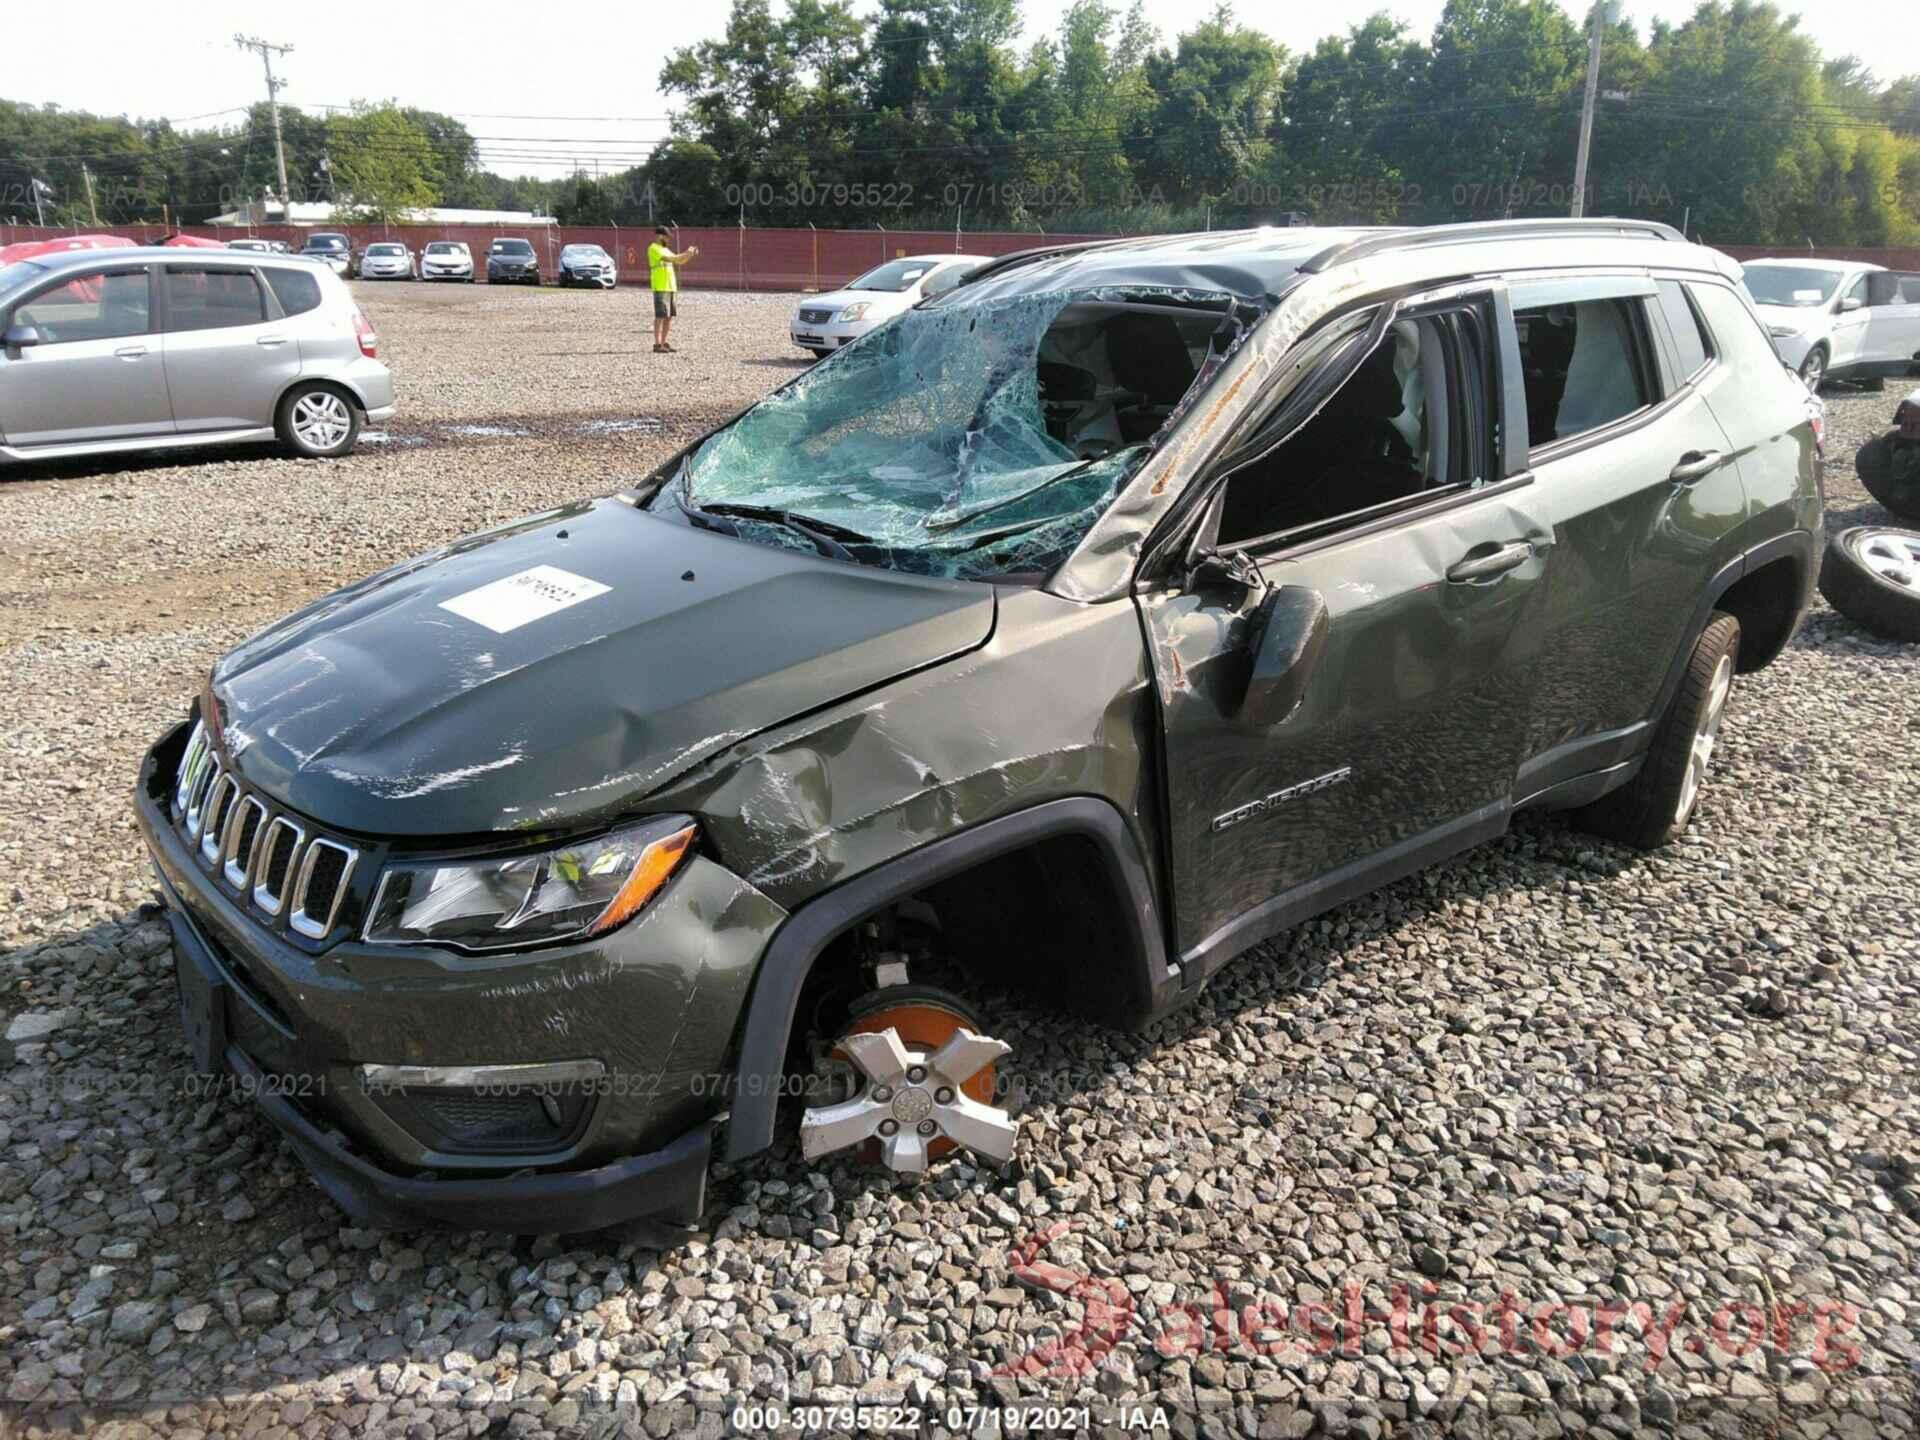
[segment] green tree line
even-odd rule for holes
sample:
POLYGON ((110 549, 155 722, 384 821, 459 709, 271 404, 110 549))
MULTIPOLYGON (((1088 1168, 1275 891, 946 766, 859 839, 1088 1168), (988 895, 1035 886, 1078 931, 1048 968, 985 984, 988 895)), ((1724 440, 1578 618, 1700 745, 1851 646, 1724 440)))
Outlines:
MULTIPOLYGON (((282 108, 295 198, 325 199, 354 214, 388 218, 425 204, 548 209, 565 223, 646 223, 1074 231, 1148 231, 1297 221, 1405 223, 1568 212, 1591 20, 1548 0, 1450 0, 1428 36, 1382 13, 1295 54, 1225 7, 1171 39, 1107 0, 1073 0, 1056 32, 1021 46, 1018 0, 883 0, 870 12, 844 0, 735 0, 721 33, 669 55, 659 79, 676 110, 667 133, 626 136, 618 152, 645 161, 610 174, 513 180, 482 167, 478 142, 457 119, 392 103, 325 118, 282 108)), ((1828 57, 1770 2, 1707 0, 1680 24, 1605 18, 1586 212, 1661 218, 1719 243, 1869 245, 1920 242, 1920 76, 1878 79, 1854 56, 1828 57)), ((0 103, 0 215, 30 214, 32 177, 52 186, 62 222, 156 217, 161 203, 181 221, 201 219, 273 186, 271 127, 263 105, 237 124, 194 131, 0 103), (89 203, 77 157, 85 157, 96 191, 89 203)))

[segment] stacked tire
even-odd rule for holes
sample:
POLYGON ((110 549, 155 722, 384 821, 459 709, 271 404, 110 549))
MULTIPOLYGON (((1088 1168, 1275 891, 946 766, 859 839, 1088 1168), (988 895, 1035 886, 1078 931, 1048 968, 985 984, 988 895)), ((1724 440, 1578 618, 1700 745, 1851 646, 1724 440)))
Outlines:
MULTIPOLYGON (((1822 565, 1819 589, 1836 610, 1877 635, 1901 641, 1920 641, 1920 531, 1889 526, 1858 526, 1844 531, 1830 539, 1822 565)), ((1870 494, 1898 519, 1920 525, 1920 391, 1900 403, 1895 428, 1861 445, 1855 456, 1856 473, 1870 494)))

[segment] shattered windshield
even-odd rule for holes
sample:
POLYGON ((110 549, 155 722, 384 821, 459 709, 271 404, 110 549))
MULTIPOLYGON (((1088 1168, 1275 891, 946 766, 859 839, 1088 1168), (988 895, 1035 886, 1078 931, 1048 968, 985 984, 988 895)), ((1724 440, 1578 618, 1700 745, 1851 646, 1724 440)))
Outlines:
POLYGON ((1216 292, 1132 288, 1031 294, 988 303, 939 305, 912 310, 832 356, 701 444, 650 507, 746 538, 919 573, 968 578, 1052 570, 1112 499, 1163 427, 1245 331, 1231 296, 1216 292))

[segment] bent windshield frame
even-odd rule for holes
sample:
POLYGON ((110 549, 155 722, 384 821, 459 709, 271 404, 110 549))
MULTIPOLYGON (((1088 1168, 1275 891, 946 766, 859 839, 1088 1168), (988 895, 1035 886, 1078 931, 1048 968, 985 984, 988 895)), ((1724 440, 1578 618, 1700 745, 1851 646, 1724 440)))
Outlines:
MULTIPOLYGON (((658 513, 682 517, 709 507, 794 517, 817 529, 854 534, 839 558, 918 573, 966 579, 1042 578, 1063 560, 1249 328, 1248 307, 1226 292, 1131 287, 1034 293, 978 303, 922 305, 847 346, 700 442, 646 504, 658 513)), ((741 539, 792 547, 815 545, 792 526, 741 515, 728 528, 741 539)))

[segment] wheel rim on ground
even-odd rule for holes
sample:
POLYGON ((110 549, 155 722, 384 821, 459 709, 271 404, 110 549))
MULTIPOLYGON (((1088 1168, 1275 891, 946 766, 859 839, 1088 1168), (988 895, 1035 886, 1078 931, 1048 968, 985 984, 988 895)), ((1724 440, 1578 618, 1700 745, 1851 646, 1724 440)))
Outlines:
POLYGON ((802 1149, 810 1160, 847 1149, 864 1162, 877 1162, 898 1173, 914 1174, 962 1144, 986 1160, 1002 1164, 1010 1155, 1018 1126, 994 1103, 995 1062, 1010 1052, 1005 1043, 977 1033, 972 1015, 928 999, 916 998, 872 1009, 852 1021, 831 1054, 852 1066, 865 1082, 851 1099, 810 1109, 801 1122, 802 1149))
POLYGON ((1920 537, 1891 532, 1870 532, 1855 542, 1854 549, 1861 564, 1881 580, 1910 591, 1920 589, 1920 537))
POLYGON ((1817 390, 1823 377, 1825 360, 1824 353, 1816 349, 1809 354, 1802 363, 1800 374, 1809 388, 1817 390))
POLYGON ((292 414, 292 428, 303 443, 314 449, 329 449, 343 441, 351 428, 350 416, 345 402, 332 392, 316 391, 303 395, 296 400, 292 414))
POLYGON ((1685 822, 1697 802, 1712 757, 1733 677, 1733 658, 1723 654, 1714 672, 1706 701, 1689 748, 1686 770, 1676 811, 1676 821, 1685 822))

